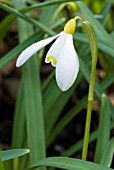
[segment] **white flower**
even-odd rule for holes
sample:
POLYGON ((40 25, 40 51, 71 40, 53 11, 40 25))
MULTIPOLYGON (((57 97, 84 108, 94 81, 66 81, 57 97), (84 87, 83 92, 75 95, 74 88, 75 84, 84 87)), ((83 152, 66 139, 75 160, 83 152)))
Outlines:
POLYGON ((46 63, 52 62, 51 63, 55 68, 56 66, 56 80, 58 85, 62 91, 66 91, 67 90, 71 87, 75 80, 77 76, 79 69, 79 63, 78 56, 74 48, 72 35, 75 29, 76 24, 73 22, 76 20, 72 19, 65 25, 64 30, 64 31, 57 35, 40 41, 30 46, 22 52, 17 60, 16 66, 18 67, 25 63, 33 54, 37 52, 42 48, 53 41, 53 40, 57 38, 57 39, 53 44, 47 53, 45 60, 46 63))

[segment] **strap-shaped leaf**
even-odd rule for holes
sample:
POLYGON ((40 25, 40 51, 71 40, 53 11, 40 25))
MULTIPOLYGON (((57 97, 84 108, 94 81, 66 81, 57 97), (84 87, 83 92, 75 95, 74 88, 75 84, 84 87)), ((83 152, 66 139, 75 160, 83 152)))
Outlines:
POLYGON ((112 138, 108 143, 108 144, 104 152, 104 154, 101 160, 101 165, 103 165, 109 167, 110 167, 113 159, 114 151, 114 138, 112 138))
POLYGON ((4 168, 1 158, 0 159, 0 170, 4 170, 4 168))
POLYGON ((0 151, 0 156, 2 161, 10 160, 11 159, 24 155, 30 152, 29 149, 12 149, 14 150, 0 151))
POLYGON ((42 160, 28 168, 26 169, 33 169, 37 167, 44 166, 54 167, 68 170, 98 170, 96 169, 101 170, 113 170, 107 167, 103 166, 102 166, 98 164, 90 162, 84 161, 78 159, 63 157, 50 157, 52 158, 47 158, 42 160))
POLYGON ((104 93, 102 96, 101 104, 100 119, 98 132, 97 143, 96 148, 95 157, 94 161, 98 163, 100 163, 101 160, 103 155, 104 155, 105 149, 108 143, 110 135, 110 111, 111 113, 110 108, 109 101, 106 95, 104 93))
POLYGON ((76 5, 78 5, 83 16, 85 20, 88 20, 92 25, 95 31, 97 38, 98 36, 102 43, 104 44, 104 42, 108 44, 110 44, 110 47, 111 45, 113 49, 113 41, 112 39, 104 28, 102 24, 95 18, 93 13, 92 12, 84 3, 85 2, 80 1, 76 3, 78 4, 76 5))

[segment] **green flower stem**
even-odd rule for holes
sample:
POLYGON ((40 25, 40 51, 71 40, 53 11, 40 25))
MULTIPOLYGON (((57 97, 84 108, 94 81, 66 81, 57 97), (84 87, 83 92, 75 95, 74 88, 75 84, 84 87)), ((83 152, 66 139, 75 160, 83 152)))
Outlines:
POLYGON ((92 63, 91 76, 89 90, 88 101, 91 100, 89 101, 93 101, 94 87, 95 82, 96 70, 96 61, 92 63))
POLYGON ((82 160, 86 160, 87 156, 87 155, 89 140, 90 127, 91 121, 92 107, 93 97, 94 89, 95 79, 96 67, 96 63, 95 63, 92 65, 91 76, 89 89, 88 102, 87 112, 86 123, 85 128, 84 141, 82 155, 82 160))
POLYGON ((87 156, 88 149, 89 139, 90 128, 91 122, 92 106, 93 99, 94 89, 95 79, 96 71, 96 67, 98 52, 97 43, 95 33, 93 28, 89 22, 88 21, 84 21, 78 16, 74 18, 75 20, 79 19, 82 24, 83 27, 86 33, 90 46, 92 57, 92 64, 91 75, 89 88, 88 101, 87 113, 86 122, 85 128, 84 141, 82 155, 82 159, 85 160, 86 160, 87 156))
POLYGON ((89 140, 90 126, 91 120, 92 108, 92 104, 93 100, 88 99, 88 105, 87 112, 86 123, 85 128, 84 141, 82 155, 82 160, 86 160, 87 156, 88 146, 89 140))

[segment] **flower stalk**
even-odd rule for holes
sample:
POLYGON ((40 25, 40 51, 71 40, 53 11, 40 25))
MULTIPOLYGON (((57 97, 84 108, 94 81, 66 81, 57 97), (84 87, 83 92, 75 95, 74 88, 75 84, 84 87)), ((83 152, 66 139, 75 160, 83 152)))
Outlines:
POLYGON ((86 33, 90 46, 92 57, 92 64, 91 73, 89 89, 88 100, 87 112, 86 121, 85 129, 84 140, 83 148, 82 153, 82 160, 86 160, 87 158, 88 147, 89 141, 89 137, 91 121, 92 107, 94 91, 95 78, 96 72, 96 67, 98 54, 98 50, 96 38, 94 30, 90 23, 88 21, 84 21, 78 16, 74 18, 76 19, 75 20, 79 19, 82 24, 83 27, 86 33))
POLYGON ((82 155, 82 160, 86 160, 87 159, 87 155, 88 147, 89 140, 90 126, 91 122, 92 108, 93 99, 94 89, 95 80, 96 68, 96 63, 95 63, 92 65, 91 76, 89 90, 88 101, 87 114, 86 119, 85 132, 84 137, 84 141, 82 155))

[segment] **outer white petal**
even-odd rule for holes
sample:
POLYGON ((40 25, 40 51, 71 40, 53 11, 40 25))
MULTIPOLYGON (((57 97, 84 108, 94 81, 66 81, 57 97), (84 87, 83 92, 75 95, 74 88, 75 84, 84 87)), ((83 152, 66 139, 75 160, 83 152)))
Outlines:
MULTIPOLYGON (((47 60, 49 59, 47 59, 49 56, 53 56, 57 61, 61 50, 63 47, 65 43, 67 35, 65 32, 61 32, 61 34, 60 35, 50 48, 48 52, 47 53, 45 60, 46 64, 47 63, 51 62, 47 60)), ((51 63, 54 67, 56 65, 53 65, 53 62, 51 63)))
POLYGON ((61 34, 58 34, 58 35, 45 39, 33 44, 27 48, 22 52, 18 58, 16 63, 16 67, 19 67, 25 63, 28 59, 42 48, 44 47, 51 42, 61 34))
POLYGON ((59 59, 56 66, 56 80, 58 85, 62 91, 66 91, 67 90, 71 87, 75 80, 77 76, 79 69, 79 63, 78 56, 74 48, 72 36, 73 35, 67 34, 67 36, 65 44, 62 49, 60 53, 59 59))

